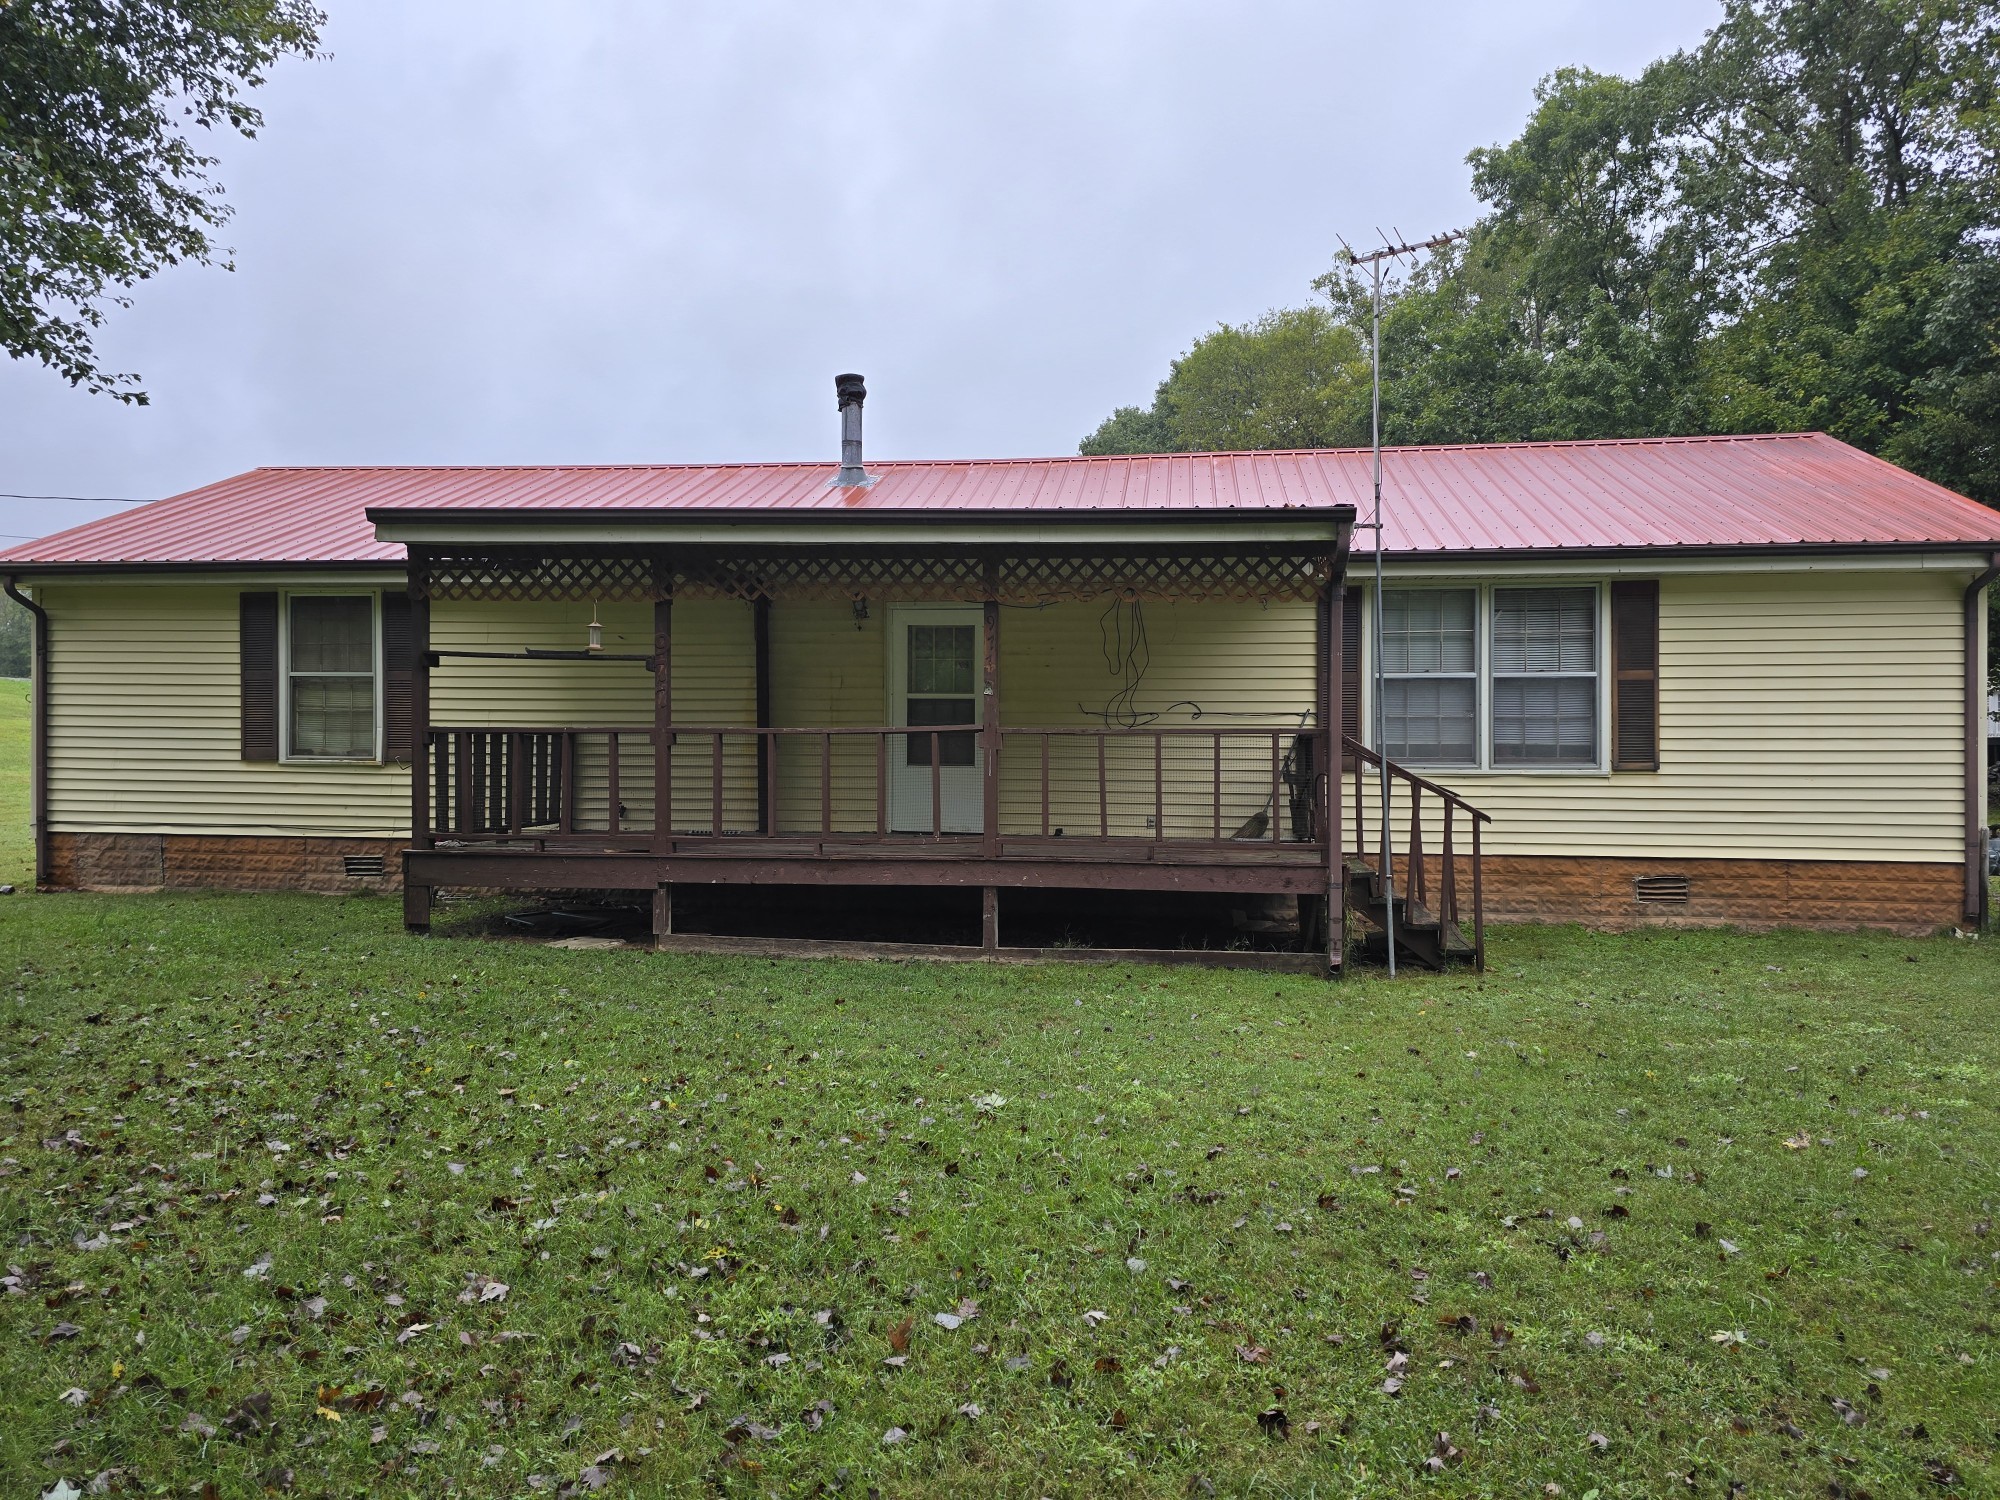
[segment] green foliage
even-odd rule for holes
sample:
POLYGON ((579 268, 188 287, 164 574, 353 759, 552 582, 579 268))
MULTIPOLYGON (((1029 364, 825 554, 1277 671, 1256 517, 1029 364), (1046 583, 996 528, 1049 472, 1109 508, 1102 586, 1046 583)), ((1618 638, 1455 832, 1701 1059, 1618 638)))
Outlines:
MULTIPOLYGON (((2000 496, 2000 10, 1979 0, 1726 0, 1722 20, 1700 47, 1660 60, 1631 81, 1568 68, 1543 81, 1524 131, 1513 143, 1471 153, 1474 189, 1490 207, 1467 241, 1389 285, 1382 325, 1384 432, 1390 442, 1447 442, 1822 429, 1993 504, 2000 496)), ((1369 333, 1368 286, 1344 265, 1314 282, 1336 326, 1369 333)), ((1218 382, 1205 429, 1233 446, 1255 446, 1256 424, 1229 420, 1234 387, 1218 382)), ((1172 377, 1148 414, 1171 433, 1172 377)), ((1256 396, 1265 409, 1284 403, 1267 385, 1256 396)))
POLYGON ((33 618, 26 609, 11 599, 0 595, 0 678, 21 678, 29 675, 31 663, 32 633, 33 618))
POLYGON ((1367 361, 1359 335, 1321 306, 1274 311, 1245 326, 1223 325, 1198 339, 1173 365, 1150 409, 1120 408, 1080 446, 1084 454, 1319 447, 1353 441, 1356 430, 1366 433, 1367 361))
POLYGON ((230 213, 209 173, 216 159, 197 150, 190 127, 255 135, 262 118, 242 97, 283 54, 311 55, 323 17, 307 0, 5 0, 0 5, 0 349, 47 365, 75 385, 139 404, 146 400, 132 376, 105 371, 93 350, 93 333, 134 284, 182 260, 208 264, 218 251, 210 236, 230 213))
POLYGON ((1157 409, 1128 406, 1118 408, 1092 433, 1082 441, 1079 451, 1086 456, 1153 453, 1167 451, 1172 447, 1165 423, 1157 409))

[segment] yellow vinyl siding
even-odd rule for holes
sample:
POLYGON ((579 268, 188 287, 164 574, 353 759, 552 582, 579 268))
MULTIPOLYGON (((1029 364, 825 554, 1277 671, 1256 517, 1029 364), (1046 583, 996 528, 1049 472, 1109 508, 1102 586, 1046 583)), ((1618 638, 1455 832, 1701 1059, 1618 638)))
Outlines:
MULTIPOLYGON (((1138 719, 1150 727, 1225 731, 1223 749, 1225 792, 1220 815, 1222 835, 1230 836, 1270 803, 1272 741, 1240 731, 1283 727, 1278 748, 1281 761, 1314 706, 1315 618, 1309 604, 1145 601, 1139 610, 1144 670, 1128 702, 1118 700, 1127 675, 1119 670, 1136 633, 1130 607, 1107 601, 1001 611, 1001 724, 1046 727, 1117 725, 1138 719)), ((1100 824, 1096 738, 1058 736, 1049 743, 1050 825, 1070 836, 1152 836, 1155 811, 1155 748, 1151 737, 1106 744, 1104 775, 1108 817, 1100 824)), ((1161 742, 1162 811, 1168 837, 1211 837, 1216 822, 1213 737, 1173 735, 1161 742)), ((1005 738, 1002 760, 1003 833, 1040 834, 1041 748, 1036 737, 1016 734, 1005 738)), ((1287 797, 1280 787, 1280 820, 1287 797)))
MULTIPOLYGON (((1660 771, 1654 772, 1510 774, 1425 771, 1493 816, 1483 848, 1498 854, 1950 861, 1963 858, 1963 578, 1947 572, 1829 572, 1662 577, 1660 606, 1660 771)), ((1437 828, 1430 828, 1426 847, 1435 852, 1437 828)), ((1406 806, 1395 825, 1406 830, 1406 806)))
POLYGON ((409 829, 409 782, 406 768, 371 764, 253 763, 240 760, 239 595, 232 587, 52 584, 36 591, 50 613, 49 817, 55 831, 397 837, 409 829))
MULTIPOLYGON (((438 726, 631 729, 619 740, 621 831, 648 831, 655 817, 651 734, 654 680, 643 662, 482 660, 446 657, 431 675, 431 721, 438 726)), ((672 678, 676 719, 691 725, 749 725, 755 721, 750 605, 737 600, 693 599, 677 602, 672 613, 672 678)), ((579 650, 585 645, 592 604, 452 601, 433 608, 432 643, 435 650, 579 650)), ((681 739, 674 751, 674 827, 706 828, 711 816, 711 740, 681 739)), ((607 828, 608 736, 583 736, 578 746, 576 827, 607 828)), ((607 602, 597 607, 607 655, 649 655, 654 647, 651 605, 607 602)), ((725 825, 738 828, 754 825, 754 750, 746 736, 725 743, 725 825)))
MULTIPOLYGON (((1494 815, 1485 848, 1503 854, 1952 861, 1963 858, 1962 572, 1829 571, 1661 576, 1659 773, 1433 774, 1494 815)), ((56 831, 396 836, 408 833, 408 771, 400 766, 244 763, 239 757, 237 587, 53 581, 38 591, 51 613, 50 815, 56 831)), ((1313 699, 1314 624, 1309 605, 1148 602, 1143 607, 1149 659, 1130 708, 1174 727, 1286 726, 1281 752, 1313 699)), ((431 675, 434 724, 500 727, 623 726, 621 793, 634 831, 650 826, 652 680, 640 663, 446 661, 431 675)), ((780 600, 771 607, 772 709, 780 726, 873 726, 888 720, 886 603, 858 626, 848 603, 780 600)), ((1123 681, 1106 663, 1105 603, 1001 611, 1002 726, 1099 725, 1123 681)), ((754 720, 751 607, 739 601, 690 599, 674 607, 674 711, 680 724, 747 726, 754 720)), ((579 648, 590 605, 443 603, 433 609, 433 646, 443 649, 579 648)), ((1087 738, 1051 747, 1051 825, 1085 838, 1098 832, 1095 748, 1087 738)), ((1216 815, 1208 790, 1214 743, 1200 738, 1168 752, 1167 834, 1206 836, 1216 815)), ((1144 837, 1152 810, 1152 742, 1145 738, 1108 759, 1112 833, 1144 837)), ((875 827, 874 740, 835 741, 833 827, 848 832, 875 827)), ((820 744, 812 738, 790 741, 779 758, 781 827, 801 832, 819 828, 820 744)), ((1004 832, 1039 832, 1039 743, 1014 734, 1002 750, 1004 832)), ((1269 742, 1229 742, 1225 836, 1262 811, 1269 798, 1269 742)), ((674 750, 674 827, 707 829, 712 741, 686 735, 674 750)), ((751 736, 726 742, 726 828, 755 826, 751 736)), ((607 650, 645 654, 653 644, 647 606, 602 605, 607 650)), ((603 825, 603 741, 584 747, 579 791, 584 826, 603 825)))
MULTIPOLYGON (((771 698, 774 723, 781 726, 836 727, 882 726, 887 723, 886 605, 876 603, 868 619, 857 621, 852 606, 844 601, 780 599, 770 607, 771 698)), ((832 740, 828 776, 832 792, 832 828, 844 832, 872 832, 877 826, 876 780, 877 746, 873 736, 848 736, 832 740)), ((815 832, 821 828, 822 743, 816 738, 786 737, 779 744, 777 825, 780 832, 815 832)))
MULTIPOLYGON (((1313 701, 1314 627, 1311 606, 1153 602, 1141 606, 1150 658, 1130 706, 1139 715, 1160 714, 1159 724, 1208 729, 1298 725, 1313 701)), ((778 600, 771 609, 772 707, 777 724, 825 727, 885 725, 889 722, 887 608, 877 604, 859 628, 847 603, 778 600)), ((1101 725, 1121 682, 1106 663, 1106 605, 1066 603, 1039 609, 1007 607, 1000 611, 1001 724, 1052 727, 1101 725)), ((1072 836, 1095 835, 1099 827, 1095 740, 1060 738, 1050 741, 1052 824, 1072 836)), ((873 831, 876 826, 876 742, 873 736, 833 737, 828 768, 834 831, 873 831)), ((1170 741, 1166 754, 1167 834, 1206 836, 1214 820, 1211 792, 1213 741, 1170 741)), ((1150 739, 1110 747, 1106 777, 1113 835, 1146 836, 1154 807, 1153 747, 1150 739)), ((780 831, 812 832, 820 828, 822 742, 804 737, 786 740, 779 757, 780 831)), ((1007 737, 1001 759, 1004 832, 1040 832, 1040 750, 1032 736, 1007 737)), ((1225 836, 1263 807, 1268 798, 1270 742, 1225 739, 1225 764, 1234 786, 1222 809, 1225 836)), ((885 747, 891 758, 903 752, 899 740, 885 747)))

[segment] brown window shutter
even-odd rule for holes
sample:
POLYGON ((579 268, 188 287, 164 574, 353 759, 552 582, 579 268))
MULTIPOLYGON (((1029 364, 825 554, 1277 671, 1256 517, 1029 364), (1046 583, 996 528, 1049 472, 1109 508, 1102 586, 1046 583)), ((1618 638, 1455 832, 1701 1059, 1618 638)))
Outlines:
POLYGON ((412 759, 413 703, 414 677, 412 658, 413 647, 411 601, 406 591, 384 592, 381 597, 381 633, 385 760, 406 762, 412 759))
POLYGON ((275 592, 247 592, 240 594, 239 617, 240 697, 240 755, 244 761, 276 762, 279 758, 279 595, 275 592))
MULTIPOLYGON (((1365 742, 1367 738, 1360 720, 1361 708, 1361 652, 1363 595, 1360 589, 1350 586, 1345 590, 1342 627, 1341 708, 1344 735, 1365 742)), ((1343 751, 1342 771, 1353 771, 1355 764, 1353 754, 1343 751)))
POLYGON ((1659 770, 1659 683, 1658 679, 1659 587, 1657 580, 1617 580, 1611 584, 1612 716, 1612 766, 1614 770, 1659 770))

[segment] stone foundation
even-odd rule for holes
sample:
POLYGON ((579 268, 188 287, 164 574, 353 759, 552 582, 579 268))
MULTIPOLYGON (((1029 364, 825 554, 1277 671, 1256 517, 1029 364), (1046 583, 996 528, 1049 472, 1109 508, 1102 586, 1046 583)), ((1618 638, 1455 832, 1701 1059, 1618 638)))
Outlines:
POLYGON ((50 889, 145 892, 164 889, 206 889, 244 891, 290 890, 332 894, 366 891, 385 893, 401 890, 401 856, 409 841, 402 839, 265 837, 257 836, 59 832, 50 834, 50 889), (345 860, 371 857, 382 860, 381 875, 349 875, 345 860))
MULTIPOLYGON (((1964 874, 1958 864, 1803 860, 1680 859, 1490 855, 1485 857, 1484 894, 1488 922, 1576 923, 1605 931, 1645 926, 1874 929, 1921 936, 1961 924, 1964 874), (1674 899, 1684 878, 1686 899, 1674 899)), ((1457 873, 1462 909, 1470 915, 1471 861, 1460 858, 1457 873)), ((1436 891, 1441 861, 1427 860, 1431 891, 1436 891)))

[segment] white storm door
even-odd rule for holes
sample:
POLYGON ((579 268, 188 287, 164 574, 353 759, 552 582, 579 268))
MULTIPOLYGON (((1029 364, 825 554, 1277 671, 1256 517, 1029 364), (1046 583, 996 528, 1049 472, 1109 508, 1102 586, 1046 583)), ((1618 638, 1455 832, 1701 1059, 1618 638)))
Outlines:
MULTIPOLYGON (((983 753, 977 732, 983 716, 984 647, 982 607, 976 606, 894 607, 890 610, 889 724, 919 730, 938 729, 935 789, 942 831, 949 833, 983 832, 983 753)), ((897 833, 929 833, 934 825, 933 738, 930 732, 914 732, 891 739, 888 750, 890 827, 897 833)))

